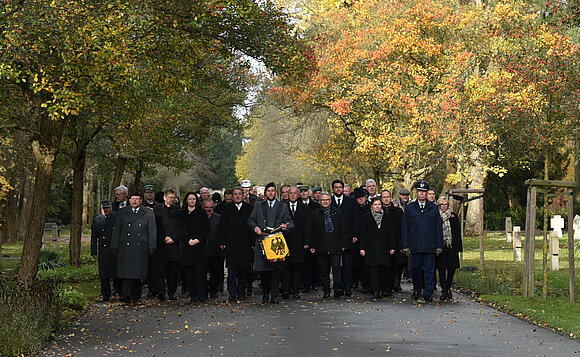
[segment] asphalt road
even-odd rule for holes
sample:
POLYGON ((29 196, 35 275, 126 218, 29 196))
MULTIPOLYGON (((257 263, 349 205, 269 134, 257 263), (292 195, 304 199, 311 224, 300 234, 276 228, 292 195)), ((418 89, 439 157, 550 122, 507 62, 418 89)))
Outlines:
POLYGON ((321 293, 310 293, 299 299, 281 299, 281 304, 261 304, 261 294, 241 303, 226 303, 224 297, 202 304, 192 305, 187 298, 160 303, 150 298, 137 305, 125 305, 117 302, 93 304, 70 328, 39 352, 39 356, 315 356, 357 356, 380 355, 417 356, 563 356, 580 354, 580 342, 536 326, 473 301, 469 297, 456 293, 453 302, 416 303, 410 300, 410 286, 405 286, 404 291, 386 300, 374 301, 356 291, 354 297, 322 300, 321 293))

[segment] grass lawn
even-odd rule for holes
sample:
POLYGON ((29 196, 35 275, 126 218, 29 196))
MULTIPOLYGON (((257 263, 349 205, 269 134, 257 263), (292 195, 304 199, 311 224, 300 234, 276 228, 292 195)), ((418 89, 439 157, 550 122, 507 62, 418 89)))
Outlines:
MULTIPOLYGON (((569 280, 567 235, 560 239, 559 271, 550 271, 548 258, 548 297, 545 301, 541 296, 542 292, 542 255, 543 235, 536 236, 535 247, 535 276, 536 296, 529 299, 523 299, 522 295, 523 285, 523 262, 514 262, 512 243, 507 243, 503 232, 488 233, 484 241, 484 271, 464 269, 458 272, 455 282, 463 288, 476 292, 481 300, 492 305, 501 310, 529 320, 542 326, 546 326, 565 334, 575 337, 580 337, 580 302, 580 283, 575 284, 576 302, 572 305, 569 301, 569 280)), ((479 267, 479 237, 464 237, 463 267, 479 267)), ((580 246, 575 245, 575 275, 580 274, 580 246)))

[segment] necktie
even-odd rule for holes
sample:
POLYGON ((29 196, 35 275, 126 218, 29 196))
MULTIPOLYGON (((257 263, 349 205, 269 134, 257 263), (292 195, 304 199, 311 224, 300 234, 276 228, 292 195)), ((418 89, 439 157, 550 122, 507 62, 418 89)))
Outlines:
POLYGON ((133 210, 135 214, 137 213, 138 209, 136 208, 133 209, 133 210))
POLYGON ((291 206, 292 213, 294 216, 295 212, 295 204, 294 202, 291 206))
POLYGON ((424 203, 422 204, 420 204, 420 208, 423 209, 424 209, 424 203))
POLYGON ((273 202, 271 201, 269 201, 269 207, 272 208, 273 206, 273 202))
POLYGON ((338 199, 337 201, 337 205, 340 209, 341 206, 341 203, 342 199, 338 199))

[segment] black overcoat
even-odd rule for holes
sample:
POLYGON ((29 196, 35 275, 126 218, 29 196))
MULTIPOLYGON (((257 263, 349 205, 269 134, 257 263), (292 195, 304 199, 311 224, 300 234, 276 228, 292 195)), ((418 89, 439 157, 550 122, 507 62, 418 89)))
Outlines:
POLYGON ((460 229, 460 223, 458 218, 456 214, 452 213, 449 219, 451 228, 452 238, 452 244, 451 248, 446 247, 444 243, 443 246, 442 253, 436 257, 436 269, 448 269, 459 268, 460 266, 459 252, 463 251, 462 247, 462 243, 460 229))
POLYGON ((208 256, 223 256, 223 251, 219 247, 219 227, 221 218, 220 214, 214 212, 211 217, 209 217, 210 228, 207 245, 208 249, 208 256))
POLYGON ((289 232, 284 234, 290 253, 290 254, 285 260, 291 263, 300 263, 304 262, 304 245, 312 239, 310 238, 311 232, 311 212, 310 208, 298 199, 295 212, 293 216, 292 214, 289 202, 287 205, 295 227, 289 232))
POLYGON ((225 245, 226 267, 230 268, 249 269, 251 266, 251 259, 253 252, 254 234, 247 225, 247 221, 252 211, 252 206, 244 201, 239 211, 234 203, 229 203, 223 206, 219 229, 219 245, 225 245))
POLYGON ((364 215, 362 219, 361 225, 360 250, 364 250, 365 254, 364 258, 366 266, 376 266, 383 265, 387 266, 391 264, 392 257, 389 251, 396 248, 395 238, 393 231, 393 227, 390 216, 386 213, 383 214, 381 225, 379 229, 371 213, 369 212, 364 215))
POLYGON ((154 207, 153 209, 157 226, 157 250, 152 258, 161 261, 177 262, 180 260, 179 247, 179 231, 178 224, 179 208, 174 206, 168 208, 165 204, 161 204, 154 207), (171 237, 174 243, 165 243, 165 237, 167 236, 171 237))
POLYGON ((186 209, 178 212, 177 224, 179 228, 179 232, 180 266, 190 266, 205 265, 207 261, 207 238, 209 234, 210 228, 209 220, 206 211, 200 208, 197 208, 190 212, 186 209), (201 242, 193 246, 189 244, 189 239, 197 239, 201 242))
POLYGON ((93 219, 91 227, 91 255, 98 255, 98 260, 99 278, 104 279, 117 278, 117 263, 116 258, 112 253, 110 248, 113 230, 117 216, 117 212, 112 212, 109 216, 105 216, 102 214, 96 215, 93 219))
POLYGON ((351 237, 347 230, 343 215, 340 209, 330 206, 330 214, 334 230, 331 232, 327 233, 325 228, 324 217, 325 215, 322 208, 318 208, 313 211, 311 216, 312 234, 311 241, 309 245, 310 247, 315 249, 315 255, 337 254, 342 252, 342 248, 346 247, 351 237))
POLYGON ((157 233, 155 219, 153 211, 142 206, 135 215, 130 207, 123 208, 118 211, 111 242, 111 248, 117 253, 117 277, 123 279, 146 279, 147 277, 150 250, 156 249, 156 239, 157 233))

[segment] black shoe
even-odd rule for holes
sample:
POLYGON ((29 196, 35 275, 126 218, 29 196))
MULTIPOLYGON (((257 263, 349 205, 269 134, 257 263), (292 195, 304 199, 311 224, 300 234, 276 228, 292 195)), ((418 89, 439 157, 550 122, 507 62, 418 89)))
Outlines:
POLYGON ((293 296, 293 298, 297 299, 302 297, 300 295, 299 293, 294 293, 293 296))
POLYGON ((382 298, 382 294, 378 292, 373 295, 373 299, 377 300, 382 298))
POLYGON ((173 294, 169 294, 169 300, 177 300, 177 297, 173 294))
POLYGON ((131 297, 125 296, 126 297, 121 297, 119 300, 119 301, 127 304, 131 303, 131 297))
POLYGON ((447 291, 444 290, 440 297, 440 300, 443 301, 447 300, 449 299, 447 291))
POLYGON ((278 298, 276 297, 272 297, 271 299, 271 303, 276 304, 280 303, 279 302, 278 298))
POLYGON ((334 290, 334 294, 333 297, 337 298, 343 296, 343 292, 340 290, 336 290, 335 292, 334 290))
POLYGON ((217 298, 218 294, 214 292, 210 293, 210 298, 213 298, 211 299, 217 298))
POLYGON ((418 300, 419 296, 419 292, 415 291, 413 291, 412 298, 412 300, 418 300))
POLYGON ((164 295, 159 294, 158 297, 160 301, 160 302, 164 302, 165 300, 165 295, 163 294, 164 295))
POLYGON ((252 296, 253 294, 254 293, 250 290, 249 289, 246 293, 247 296, 252 296))
POLYGON ((344 295, 348 297, 352 296, 352 291, 346 291, 344 295))
POLYGON ((391 292, 385 292, 382 294, 382 298, 383 296, 384 298, 393 296, 393 293, 391 292))
POLYGON ((447 289, 448 300, 449 299, 453 299, 453 297, 452 293, 450 289, 447 289))
POLYGON ((269 294, 264 293, 263 296, 262 301, 263 303, 267 303, 269 300, 269 294))
POLYGON ((323 294, 323 298, 327 299, 325 298, 330 298, 330 293, 328 292, 324 292, 323 294))
POLYGON ((433 302, 433 300, 432 296, 425 296, 424 299, 425 302, 433 302))
POLYGON ((289 298, 289 294, 287 293, 283 293, 282 296, 284 299, 288 299, 289 298))
POLYGON ((228 301, 233 302, 231 301, 236 301, 236 296, 229 296, 228 301))

